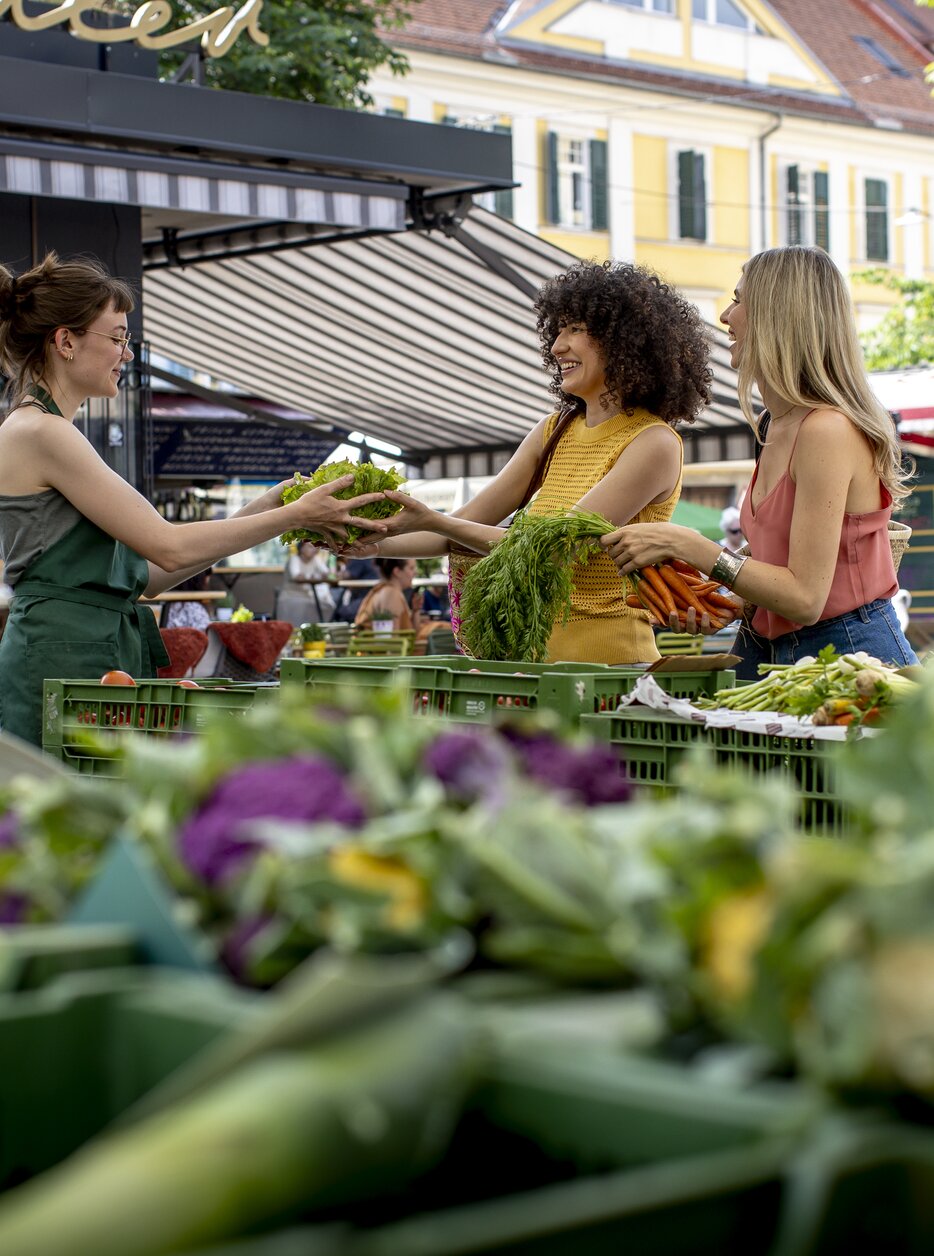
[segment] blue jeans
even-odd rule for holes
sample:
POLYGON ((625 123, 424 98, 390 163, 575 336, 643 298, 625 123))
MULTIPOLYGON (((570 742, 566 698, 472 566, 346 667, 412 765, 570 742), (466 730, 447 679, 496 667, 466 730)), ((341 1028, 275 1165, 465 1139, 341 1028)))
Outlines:
POLYGON ((878 599, 854 610, 784 634, 770 640, 763 637, 745 623, 739 628, 732 652, 742 657, 735 670, 737 679, 754 680, 759 678, 758 664, 788 664, 810 655, 816 656, 820 649, 832 644, 839 654, 863 651, 887 664, 900 667, 919 662, 900 627, 890 600, 878 599))

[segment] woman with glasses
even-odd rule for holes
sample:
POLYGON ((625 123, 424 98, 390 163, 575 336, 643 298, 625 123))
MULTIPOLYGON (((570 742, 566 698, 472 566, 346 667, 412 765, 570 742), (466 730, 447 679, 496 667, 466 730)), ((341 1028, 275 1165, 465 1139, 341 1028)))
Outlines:
POLYGON ((789 664, 830 644, 842 653, 864 650, 888 664, 903 666, 917 661, 898 622, 891 600, 898 588, 888 531, 892 509, 908 492, 895 425, 871 391, 864 367, 846 281, 822 248, 791 246, 766 250, 747 261, 731 302, 720 318, 730 333, 732 365, 738 369, 740 403, 748 421, 761 438, 764 416, 755 417, 751 402, 755 384, 768 410, 768 433, 741 508, 741 527, 749 546, 746 557, 686 529, 662 523, 622 527, 601 540, 622 573, 675 557, 688 561, 751 603, 733 648, 742 660, 736 676, 755 680, 760 664, 789 664))
POLYGON ((130 287, 90 260, 61 260, 52 252, 39 265, 17 277, 0 265, 0 368, 7 379, 8 410, 0 428, 0 559, 15 596, 0 647, 0 729, 40 745, 43 681, 49 678, 95 679, 115 668, 136 677, 152 677, 168 660, 152 612, 137 600, 163 592, 221 559, 295 528, 309 528, 341 541, 349 524, 381 532, 385 526, 354 515, 354 510, 381 497, 378 493, 340 501, 332 495, 353 482, 349 475, 282 507, 280 484, 227 520, 173 525, 102 460, 73 421, 87 398, 116 398, 124 366, 132 359, 126 317, 135 305, 130 287))

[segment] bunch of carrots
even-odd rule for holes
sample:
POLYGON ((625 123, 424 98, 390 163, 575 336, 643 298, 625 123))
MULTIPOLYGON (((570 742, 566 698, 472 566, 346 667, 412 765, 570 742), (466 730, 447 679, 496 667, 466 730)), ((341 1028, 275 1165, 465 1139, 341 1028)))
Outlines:
POLYGON ((740 616, 743 606, 738 600, 721 594, 717 581, 708 579, 692 566, 678 559, 656 564, 627 574, 635 591, 626 596, 627 606, 648 611, 654 622, 665 629, 671 628, 671 615, 675 614, 682 629, 686 628, 686 613, 692 607, 695 611, 699 627, 701 615, 708 614, 712 629, 719 630, 740 616))

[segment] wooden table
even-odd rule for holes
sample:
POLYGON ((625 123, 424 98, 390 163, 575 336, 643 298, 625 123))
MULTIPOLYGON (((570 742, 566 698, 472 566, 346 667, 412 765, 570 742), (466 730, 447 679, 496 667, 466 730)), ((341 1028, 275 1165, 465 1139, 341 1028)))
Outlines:
POLYGON ((209 602, 220 601, 228 597, 227 593, 219 590, 195 591, 179 591, 167 590, 150 598, 140 597, 140 603, 149 604, 173 602, 209 602))

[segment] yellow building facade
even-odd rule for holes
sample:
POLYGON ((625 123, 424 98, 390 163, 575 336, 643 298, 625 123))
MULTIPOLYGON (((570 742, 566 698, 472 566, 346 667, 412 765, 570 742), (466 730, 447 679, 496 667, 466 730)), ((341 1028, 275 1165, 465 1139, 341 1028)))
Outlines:
MULTIPOLYGON (((518 0, 507 9, 484 0, 458 8, 445 0, 423 0, 397 43, 411 63, 405 79, 376 75, 369 86, 378 107, 413 119, 511 132, 516 189, 489 202, 524 228, 583 258, 632 260, 650 266, 685 292, 711 322, 727 302, 746 257, 775 244, 805 242, 823 245, 846 274, 880 265, 904 276, 934 279, 934 104, 922 82, 923 44, 899 43, 883 25, 872 26, 856 0, 828 0, 818 7, 837 28, 833 59, 814 51, 816 25, 800 31, 788 18, 795 5, 751 0, 518 0), (863 79, 871 79, 874 101, 862 100, 863 79)), ((870 326, 894 298, 884 287, 853 285, 859 321, 870 326)))

